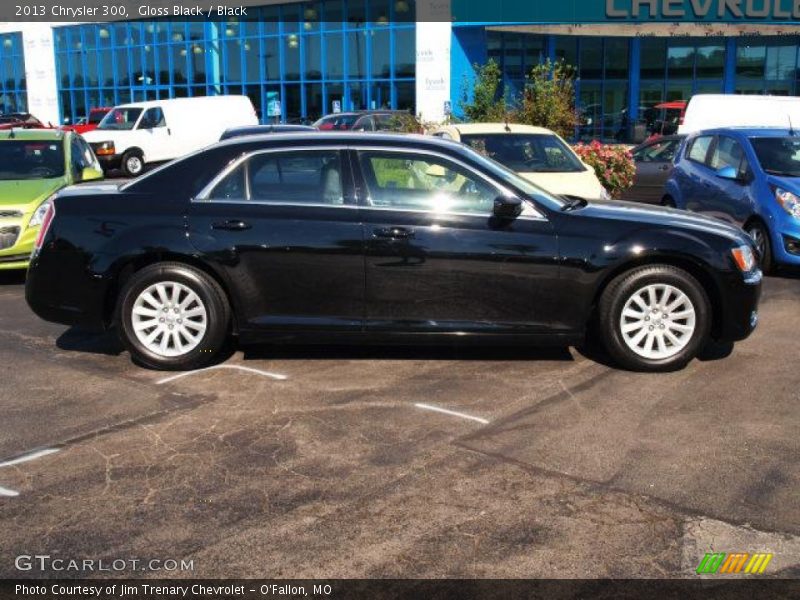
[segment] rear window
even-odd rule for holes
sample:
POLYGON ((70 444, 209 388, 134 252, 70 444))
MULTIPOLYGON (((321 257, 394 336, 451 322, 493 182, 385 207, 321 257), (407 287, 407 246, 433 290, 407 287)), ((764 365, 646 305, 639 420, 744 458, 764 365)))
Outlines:
POLYGON ((478 152, 517 172, 580 172, 586 170, 574 153, 556 135, 540 134, 525 134, 500 133, 496 134, 470 134, 462 136, 461 141, 478 152))
POLYGON ((122 190, 127 192, 158 195, 166 200, 172 199, 182 201, 195 196, 207 186, 211 181, 224 167, 241 154, 243 150, 241 146, 234 145, 210 148, 166 164, 123 186, 122 190))

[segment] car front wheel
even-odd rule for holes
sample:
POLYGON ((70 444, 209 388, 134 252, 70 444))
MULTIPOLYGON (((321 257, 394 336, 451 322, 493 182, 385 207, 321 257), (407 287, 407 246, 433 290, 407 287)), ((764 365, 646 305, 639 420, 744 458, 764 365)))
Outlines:
POLYGON ((118 307, 117 319, 122 340, 136 362, 152 368, 167 370, 190 370, 211 364, 223 349, 229 332, 230 310, 224 293, 216 281, 200 270, 178 263, 161 263, 149 266, 134 274, 123 289, 118 307))
POLYGON ((138 152, 128 151, 123 156, 121 162, 121 168, 125 176, 131 178, 139 177, 144 170, 144 159, 138 152))
POLYGON ((772 269, 773 258, 769 232, 764 225, 756 220, 747 226, 746 231, 753 241, 756 246, 759 256, 761 267, 764 273, 770 273, 772 269))
POLYGON ((605 345, 610 355, 622 366, 637 371, 667 371, 681 368, 694 358, 706 343, 710 333, 711 317, 709 300, 704 290, 697 280, 684 270, 666 265, 653 265, 639 268, 619 276, 604 291, 599 306, 599 322, 605 345))

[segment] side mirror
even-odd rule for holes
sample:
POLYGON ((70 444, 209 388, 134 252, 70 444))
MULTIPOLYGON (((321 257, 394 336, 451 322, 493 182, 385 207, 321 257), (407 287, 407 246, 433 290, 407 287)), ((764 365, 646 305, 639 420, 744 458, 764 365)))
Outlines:
POLYGON ((511 196, 498 196, 494 202, 493 213, 497 218, 513 219, 517 217, 522 213, 523 207, 523 203, 521 199, 511 196))
POLYGON ((735 180, 739 179, 737 170, 731 166, 725 166, 716 171, 716 175, 720 178, 730 180, 735 180))
POLYGON ((104 175, 102 171, 91 167, 88 167, 83 169, 80 175, 79 181, 82 182, 98 180, 103 179, 104 175))

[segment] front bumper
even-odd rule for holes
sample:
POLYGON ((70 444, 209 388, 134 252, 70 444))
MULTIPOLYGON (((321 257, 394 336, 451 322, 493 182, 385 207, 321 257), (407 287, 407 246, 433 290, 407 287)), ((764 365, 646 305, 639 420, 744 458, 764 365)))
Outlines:
POLYGON ((30 257, 39 227, 24 227, 31 216, 26 214, 20 219, 9 221, 4 220, 0 221, 0 270, 10 270, 27 269, 30 257))
POLYGON ((113 155, 105 155, 97 157, 100 164, 103 170, 106 171, 119 169, 122 163, 122 155, 115 154, 113 155))
POLYGON ((759 304, 762 287, 762 274, 760 270, 744 277, 739 273, 733 273, 728 276, 722 288, 721 302, 722 302, 720 319, 717 321, 714 336, 718 341, 727 342, 733 342, 745 339, 751 335, 758 325, 759 312, 759 304))
POLYGON ((800 267, 800 220, 788 215, 782 215, 773 222, 771 227, 772 233, 771 237, 773 257, 776 264, 781 265, 800 267))

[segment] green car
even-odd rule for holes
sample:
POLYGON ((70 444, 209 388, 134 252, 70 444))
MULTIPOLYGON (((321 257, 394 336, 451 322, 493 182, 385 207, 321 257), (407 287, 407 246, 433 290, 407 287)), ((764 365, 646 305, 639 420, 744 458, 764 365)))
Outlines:
POLYGON ((12 130, 0 132, 0 270, 25 269, 28 265, 34 242, 43 218, 54 194, 62 188, 79 182, 102 179, 103 172, 91 148, 79 135, 72 132, 40 129, 36 130, 12 130))

